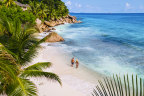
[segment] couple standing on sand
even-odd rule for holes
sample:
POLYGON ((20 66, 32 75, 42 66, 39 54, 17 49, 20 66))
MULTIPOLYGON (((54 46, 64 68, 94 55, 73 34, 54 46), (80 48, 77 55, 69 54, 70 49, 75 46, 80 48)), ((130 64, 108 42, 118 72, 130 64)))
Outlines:
POLYGON ((79 64, 78 58, 77 60, 76 58, 76 62, 75 62, 74 58, 74 56, 71 60, 71 65, 73 68, 74 63, 77 63, 76 64, 76 68, 78 68, 79 64))

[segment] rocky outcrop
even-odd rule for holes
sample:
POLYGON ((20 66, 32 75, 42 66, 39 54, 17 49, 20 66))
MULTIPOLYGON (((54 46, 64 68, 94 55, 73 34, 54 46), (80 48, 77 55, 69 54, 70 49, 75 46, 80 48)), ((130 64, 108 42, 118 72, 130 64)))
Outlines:
POLYGON ((44 24, 50 27, 54 27, 56 25, 55 21, 44 21, 44 24))
POLYGON ((57 20, 45 21, 44 24, 50 27, 52 27, 63 24, 68 23, 81 23, 81 21, 77 21, 76 17, 74 16, 67 15, 67 16, 61 18, 57 20))
POLYGON ((51 28, 46 25, 47 24, 42 23, 42 21, 41 20, 37 18, 36 20, 36 24, 38 29, 40 33, 44 32, 48 32, 52 30, 54 30, 54 28, 51 28))
POLYGON ((42 31, 43 27, 44 23, 43 25, 41 20, 37 18, 35 22, 36 22, 37 29, 38 29, 41 34, 43 31, 43 29, 42 31))
POLYGON ((63 24, 68 23, 81 23, 81 21, 77 21, 77 18, 74 16, 67 15, 67 16, 61 18, 56 20, 46 21, 45 20, 43 24, 42 21, 40 19, 36 19, 37 27, 40 33, 45 32, 50 32, 51 30, 55 30, 57 29, 53 28, 52 27, 63 24))
POLYGON ((55 32, 51 32, 50 34, 46 36, 46 38, 45 42, 57 42, 64 41, 64 39, 55 32))

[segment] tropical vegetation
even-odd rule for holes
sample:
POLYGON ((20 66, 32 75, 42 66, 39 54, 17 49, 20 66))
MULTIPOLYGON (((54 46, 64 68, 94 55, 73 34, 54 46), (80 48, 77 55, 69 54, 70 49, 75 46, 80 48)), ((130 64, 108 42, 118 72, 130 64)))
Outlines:
POLYGON ((3 2, 1 3, 6 4, 6 8, 7 7, 15 5, 15 4, 14 0, 3 0, 3 2))
POLYGON ((110 77, 109 79, 108 77, 104 78, 104 81, 100 81, 99 79, 98 83, 99 81, 99 85, 96 86, 96 88, 94 88, 92 95, 93 96, 144 96, 144 82, 142 78, 138 78, 137 74, 136 76, 132 75, 131 78, 127 75, 125 75, 122 77, 121 77, 117 75, 115 77, 114 74, 112 78, 110 77))
POLYGON ((51 63, 49 62, 39 62, 33 65, 31 65, 29 66, 28 64, 36 54, 36 49, 38 48, 39 44, 43 42, 45 38, 41 40, 37 40, 33 35, 33 33, 37 32, 37 30, 27 23, 28 24, 21 24, 23 23, 19 20, 21 19, 16 19, 13 21, 12 21, 5 17, 6 18, 0 18, 0 33, 1 31, 0 38, 0 83, 0 94, 6 94, 9 96, 36 96, 37 94, 37 92, 36 87, 34 83, 30 81, 29 77, 44 77, 51 80, 59 82, 59 84, 61 84, 61 80, 60 79, 56 74, 49 72, 45 72, 42 70, 51 66, 51 63))
POLYGON ((40 18, 42 20, 54 20, 62 17, 67 15, 68 14, 68 10, 64 4, 61 0, 44 0, 40 1, 36 0, 16 0, 18 1, 25 4, 29 4, 28 10, 24 10, 16 4, 14 0, 0 0, 0 95, 15 96, 37 96, 37 90, 36 85, 32 82, 30 78, 39 78, 43 77, 57 82, 61 85, 62 84, 60 79, 59 76, 54 73, 48 72, 43 71, 43 69, 49 68, 52 64, 49 62, 38 62, 35 64, 30 64, 30 63, 37 53, 37 49, 39 48, 41 43, 45 41, 45 38, 41 40, 37 39, 33 34, 37 32, 35 25, 36 18, 40 18))
POLYGON ((57 81, 61 84, 61 81, 57 75, 53 73, 49 72, 45 72, 41 69, 47 68, 51 66, 51 63, 47 62, 36 63, 36 64, 26 67, 22 65, 20 65, 15 57, 16 55, 9 50, 7 49, 0 43, 0 93, 1 95, 5 95, 5 94, 9 96, 37 96, 37 89, 35 85, 29 78, 32 77, 45 77, 49 79, 57 81))
POLYGON ((64 16, 68 15, 69 12, 67 8, 64 3, 60 0, 40 0, 42 1, 36 0, 32 0, 34 1, 30 1, 28 2, 30 6, 29 11, 31 12, 39 18, 43 20, 49 20, 47 21, 52 20, 58 19, 64 16))
POLYGON ((32 14, 34 13, 30 13, 29 11, 23 11, 21 7, 17 6, 12 6, 7 8, 6 6, 2 6, 0 9, 0 16, 1 18, 5 18, 5 17, 9 20, 14 21, 14 19, 21 19, 19 20, 23 23, 27 23, 28 22, 32 24, 35 24, 36 16, 32 14))
POLYGON ((65 5, 64 2, 63 2, 60 0, 4 0, 0 1, 0 6, 3 7, 7 7, 5 8, 0 9, 8 14, 10 10, 11 11, 14 11, 10 13, 13 13, 12 16, 13 17, 17 16, 22 18, 26 18, 26 19, 31 20, 28 18, 32 18, 32 21, 31 22, 35 20, 36 17, 41 19, 42 20, 47 20, 47 21, 51 20, 55 20, 65 16, 68 15, 69 11, 65 5), (18 1, 24 4, 28 4, 29 5, 28 10, 22 12, 22 8, 18 7, 16 3, 14 2, 17 1, 18 1), (15 13, 17 12, 17 14, 13 14, 15 13), (34 17, 35 15, 35 19, 34 17), (22 17, 21 16, 22 14, 22 17))

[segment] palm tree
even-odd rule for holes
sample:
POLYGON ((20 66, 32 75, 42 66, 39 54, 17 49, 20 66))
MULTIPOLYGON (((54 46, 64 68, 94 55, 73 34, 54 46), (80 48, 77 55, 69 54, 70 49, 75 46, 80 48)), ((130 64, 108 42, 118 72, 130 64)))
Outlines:
POLYGON ((37 1, 30 1, 29 5, 31 6, 27 9, 31 12, 36 16, 38 15, 38 13, 40 5, 37 1))
POLYGON ((49 72, 44 72, 43 69, 51 66, 51 63, 49 62, 45 62, 37 63, 33 65, 26 67, 28 68, 23 68, 23 66, 19 66, 19 65, 16 58, 14 58, 15 54, 11 52, 11 51, 7 49, 0 43, 0 94, 7 94, 9 96, 37 96, 37 92, 35 84, 31 81, 30 82, 29 77, 45 77, 45 78, 59 82, 60 85, 61 83, 61 81, 57 75, 53 73, 49 72))
POLYGON ((23 26, 20 21, 20 20, 9 21, 7 18, 4 18, 0 20, 1 25, 3 26, 5 31, 2 33, 5 34, 0 36, 0 41, 7 49, 11 51, 17 55, 17 58, 19 62, 19 64, 27 64, 25 63, 30 62, 30 60, 34 57, 36 53, 36 49, 37 49, 40 43, 44 41, 44 39, 40 40, 36 39, 33 35, 33 33, 37 32, 37 30, 35 28, 28 24, 23 26))
POLYGON ((11 52, 7 51, 7 50, 0 42, 0 94, 5 94, 5 92, 7 88, 8 85, 12 83, 10 82, 14 82, 14 79, 18 73, 18 69, 19 69, 16 63, 14 58, 13 57, 10 53, 11 52))
POLYGON ((14 0, 3 0, 3 3, 7 4, 6 5, 6 7, 8 7, 12 5, 16 5, 15 4, 14 0))
POLYGON ((104 84, 102 81, 98 81, 99 83, 93 91, 92 96, 144 96, 144 80, 143 82, 142 78, 138 78, 137 74, 134 80, 134 78, 133 74, 131 78, 130 79, 128 75, 124 75, 124 76, 122 79, 120 76, 116 75, 117 76, 113 76, 113 78, 104 78, 104 84))
POLYGON ((39 9, 39 10, 38 14, 41 19, 45 19, 43 18, 47 17, 48 10, 46 5, 42 2, 41 3, 39 9))
POLYGON ((35 84, 28 79, 31 77, 45 77, 45 78, 59 82, 60 85, 61 83, 61 81, 57 75, 53 73, 49 72, 44 72, 43 70, 44 68, 48 68, 52 65, 51 64, 50 62, 43 62, 39 63, 29 66, 27 64, 28 61, 29 63, 34 56, 35 56, 36 50, 40 43, 41 43, 46 39, 38 40, 33 36, 33 33, 37 32, 36 29, 35 29, 28 24, 29 25, 22 25, 20 21, 20 20, 9 21, 8 19, 3 17, 3 18, 0 19, 0 27, 4 29, 2 31, 1 29, 0 40, 0 84, 0 94, 6 94, 9 96, 36 96, 37 94, 37 92, 35 84), (28 66, 27 68, 22 68, 26 66, 28 66))

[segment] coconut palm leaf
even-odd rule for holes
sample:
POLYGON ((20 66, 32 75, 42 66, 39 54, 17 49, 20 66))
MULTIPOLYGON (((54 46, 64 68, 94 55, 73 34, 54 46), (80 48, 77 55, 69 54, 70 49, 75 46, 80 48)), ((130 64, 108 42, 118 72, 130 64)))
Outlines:
POLYGON ((15 60, 16 60, 12 55, 8 53, 6 48, 0 43, 0 94, 7 94, 9 96, 36 96, 37 94, 36 86, 26 77, 44 77, 48 79, 49 80, 56 81, 62 84, 61 81, 57 75, 53 73, 49 72, 43 72, 42 69, 45 68, 52 66, 50 62, 37 63, 28 67, 24 69, 21 68, 21 66, 19 66, 15 60))
POLYGON ((4 56, 5 57, 4 55, 6 55, 10 58, 8 59, 11 60, 15 61, 16 59, 14 58, 18 58, 16 54, 7 49, 5 46, 0 43, 0 57, 4 56))
POLYGON ((0 41, 7 49, 16 54, 18 58, 17 58, 20 64, 22 64, 30 61, 32 57, 34 57, 36 52, 36 48, 38 47, 42 40, 38 41, 34 36, 31 35, 36 32, 37 32, 37 30, 29 25, 30 24, 26 25, 25 24, 22 28, 22 25, 19 19, 18 21, 17 19, 14 21, 13 22, 5 19, 1 19, 0 22, 0 24, 4 26, 5 28, 6 29, 7 29, 5 34, 4 35, 0 37, 0 41), (28 54, 29 53, 31 54, 28 54))
POLYGON ((36 88, 34 84, 30 81, 26 79, 20 78, 19 77, 20 71, 20 67, 18 67, 18 65, 12 60, 15 60, 12 55, 7 52, 2 44, 0 46, 0 94, 7 94, 9 96, 36 96, 37 92, 36 94, 36 88))
POLYGON ((34 44, 30 47, 29 48, 25 53, 21 59, 22 60, 21 64, 25 65, 26 64, 32 60, 35 56, 37 53, 37 49, 38 49, 40 44, 45 41, 46 37, 37 42, 34 43, 36 44, 34 44))
POLYGON ((12 28, 13 24, 11 20, 10 22, 6 17, 0 17, 0 21, 1 27, 2 25, 5 29, 7 33, 6 33, 9 37, 11 35, 13 31, 13 26, 12 28))
POLYGON ((0 82, 0 94, 6 93, 5 92, 8 87, 6 87, 10 84, 12 83, 10 82, 14 82, 16 77, 17 71, 18 70, 15 70, 14 66, 6 65, 5 63, 1 63, 0 61, 0 71, 1 69, 0 74, 0 78, 1 76, 0 80, 1 84, 0 82))
POLYGON ((43 18, 47 17, 47 14, 49 10, 47 8, 46 4, 45 4, 41 1, 38 12, 39 17, 42 19, 45 19, 43 18))
POLYGON ((128 78, 130 77, 128 75, 124 75, 124 76, 122 79, 120 76, 116 75, 117 76, 113 76, 113 78, 104 78, 104 82, 100 81, 99 80, 99 85, 96 86, 96 88, 94 88, 92 95, 93 96, 144 96, 144 83, 142 79, 143 78, 138 78, 137 74, 134 80, 134 76, 132 74, 132 78, 128 78))
POLYGON ((3 3, 5 3, 7 7, 14 5, 15 5, 15 4, 14 0, 3 0, 3 3))
POLYGON ((18 78, 16 79, 17 81, 8 86, 8 88, 6 92, 8 96, 37 96, 37 90, 35 84, 28 80, 26 79, 18 78))
POLYGON ((55 74, 50 72, 46 72, 35 70, 25 70, 21 75, 22 78, 33 77, 46 77, 47 79, 59 82, 60 86, 62 84, 60 78, 55 74))
POLYGON ((23 68, 24 65, 28 62, 35 56, 36 52, 36 50, 38 47, 46 38, 42 38, 44 39, 38 41, 36 38, 31 35, 35 32, 37 32, 33 29, 32 29, 28 26, 23 26, 19 20, 13 21, 9 21, 3 22, 6 20, 0 20, 0 24, 4 27, 5 31, 3 35, 1 35, 0 40, 1 44, 0 42, 0 95, 3 94, 5 94, 9 96, 36 96, 37 94, 36 86, 26 77, 44 77, 50 80, 59 82, 61 85, 61 81, 60 79, 56 74, 49 72, 43 72, 42 68, 43 69, 51 66, 51 63, 47 62, 39 63, 32 65, 24 69, 23 68))
POLYGON ((1 81, 0 86, 0 93, 4 93, 2 92, 6 90, 6 86, 12 82, 14 82, 16 78, 16 75, 20 74, 19 73, 19 67, 16 62, 16 59, 12 56, 14 55, 15 57, 14 53, 13 53, 9 51, 0 43, 0 83, 1 81))
POLYGON ((4 34, 5 29, 1 23, 0 26, 0 36, 4 34))
POLYGON ((30 11, 35 15, 37 16, 38 14, 37 15, 39 8, 40 4, 36 1, 30 1, 29 5, 31 6, 27 9, 30 11))
POLYGON ((40 62, 38 63, 37 63, 26 68, 23 70, 36 70, 43 71, 41 70, 49 67, 52 65, 50 62, 40 62))

